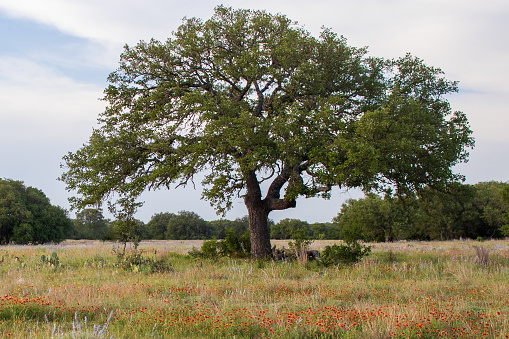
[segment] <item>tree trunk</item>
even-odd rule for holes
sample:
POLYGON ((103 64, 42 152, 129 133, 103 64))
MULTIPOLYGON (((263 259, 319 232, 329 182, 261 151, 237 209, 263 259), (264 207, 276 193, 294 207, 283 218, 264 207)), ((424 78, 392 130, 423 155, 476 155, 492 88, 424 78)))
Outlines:
POLYGON ((253 258, 258 259, 263 259, 267 258, 271 256, 271 252, 270 233, 268 227, 268 212, 262 204, 257 204, 254 206, 248 206, 249 225, 250 229, 251 250, 251 254, 253 258))
POLYGON ((248 211, 250 233, 251 249, 252 258, 259 259, 266 258, 271 255, 270 234, 268 228, 268 215, 270 211, 265 202, 261 198, 261 192, 258 180, 254 171, 245 173, 247 191, 244 200, 246 206, 248 211))
POLYGON ((258 180, 254 171, 248 171, 244 174, 246 186, 246 193, 244 197, 244 201, 248 211, 250 231, 251 249, 252 258, 259 259, 269 258, 271 254, 270 233, 268 227, 268 216, 271 211, 276 210, 283 210, 288 208, 292 208, 296 206, 295 200, 287 201, 280 198, 280 191, 284 184, 289 181, 291 168, 287 167, 281 174, 276 177, 270 186, 266 198, 262 200, 262 194, 258 180))

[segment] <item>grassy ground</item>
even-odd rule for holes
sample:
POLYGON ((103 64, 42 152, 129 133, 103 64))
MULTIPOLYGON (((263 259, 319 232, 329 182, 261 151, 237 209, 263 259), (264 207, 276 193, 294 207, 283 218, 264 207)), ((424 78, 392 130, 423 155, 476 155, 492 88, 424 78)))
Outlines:
MULTIPOLYGON (((119 263, 115 253, 119 250, 115 244, 89 241, 68 241, 57 245, 31 246, 0 246, 0 337, 79 338, 163 338, 208 337, 251 338, 274 337, 309 338, 490 338, 509 337, 509 241, 404 242, 385 244, 373 244, 373 252, 356 265, 324 268, 313 262, 301 265, 295 262, 264 262, 224 259, 213 261, 195 259, 185 254, 194 246, 199 248, 202 241, 144 241, 140 246, 144 260, 119 263), (150 272, 151 267, 167 272, 150 272), (50 260, 55 251, 58 261, 50 260)), ((319 249, 334 242, 316 241, 311 247, 319 249)), ((287 244, 283 241, 273 241, 279 248, 287 244)))

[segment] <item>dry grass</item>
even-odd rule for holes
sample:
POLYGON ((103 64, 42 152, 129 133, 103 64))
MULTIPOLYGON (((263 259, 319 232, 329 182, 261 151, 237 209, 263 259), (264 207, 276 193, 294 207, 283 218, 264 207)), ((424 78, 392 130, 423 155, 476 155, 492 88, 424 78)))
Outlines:
MULTIPOLYGON (((255 262, 248 260, 234 260, 200 261, 185 255, 192 247, 201 247, 201 241, 156 241, 142 242, 140 248, 144 257, 171 262, 174 271, 167 273, 148 273, 122 270, 112 253, 115 243, 67 241, 58 245, 32 246, 0 246, 0 282, 0 336, 23 338, 34 337, 53 338, 92 337, 136 338, 155 337, 230 337, 243 338, 268 337, 401 338, 434 337, 495 338, 509 336, 509 241, 490 241, 482 243, 482 248, 489 252, 488 261, 481 261, 477 249, 481 244, 472 241, 432 242, 404 242, 385 244, 373 244, 373 253, 359 264, 352 266, 340 266, 326 269, 311 262, 301 266, 296 262, 255 262), (58 268, 40 262, 40 256, 57 252, 61 264, 58 268)), ((319 250, 335 242, 315 241, 310 248, 319 250)), ((289 245, 284 241, 272 241, 280 247, 289 245)))

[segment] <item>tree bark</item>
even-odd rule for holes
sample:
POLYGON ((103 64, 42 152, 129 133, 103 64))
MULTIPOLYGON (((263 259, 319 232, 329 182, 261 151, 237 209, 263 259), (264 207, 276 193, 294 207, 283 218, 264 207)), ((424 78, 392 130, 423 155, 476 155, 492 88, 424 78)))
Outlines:
POLYGON ((260 186, 257 178, 255 172, 249 172, 244 174, 245 175, 246 189, 246 193, 244 200, 248 211, 251 246, 251 254, 253 258, 260 259, 266 258, 271 255, 270 234, 268 227, 268 215, 270 211, 267 207, 265 203, 261 198, 262 196, 260 186))
POLYGON ((256 259, 265 259, 271 256, 271 252, 270 233, 268 227, 268 217, 269 211, 261 204, 256 204, 253 206, 248 206, 247 205, 250 229, 251 251, 252 257, 256 259))
MULTIPOLYGON (((293 208, 297 205, 295 200, 288 200, 280 199, 280 191, 284 185, 291 179, 292 167, 286 165, 281 174, 276 177, 270 186, 266 196, 263 200, 260 185, 255 172, 248 172, 244 173, 246 188, 246 194, 243 198, 248 211, 251 246, 251 254, 253 258, 259 259, 263 259, 271 256, 270 232, 268 228, 268 216, 271 211, 276 210, 283 210, 289 208, 293 208)), ((293 169, 296 173, 295 177, 300 179, 300 174, 297 167, 293 169)))

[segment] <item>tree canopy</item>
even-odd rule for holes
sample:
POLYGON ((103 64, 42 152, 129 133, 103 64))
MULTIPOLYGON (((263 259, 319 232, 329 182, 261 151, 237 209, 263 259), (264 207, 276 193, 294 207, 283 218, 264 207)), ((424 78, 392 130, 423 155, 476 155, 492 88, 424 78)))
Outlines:
POLYGON ((67 215, 67 212, 60 207, 51 205, 50 201, 41 190, 31 187, 26 187, 23 182, 6 179, 0 179, 0 243, 4 244, 12 242, 19 244, 39 244, 49 242, 59 242, 70 236, 73 228, 73 224, 67 215))
POLYGON ((507 226, 504 226, 509 208, 509 202, 503 200, 503 192, 508 190, 509 183, 490 181, 492 182, 480 182, 474 185, 468 185, 454 182, 439 190, 428 187, 424 188, 416 196, 407 196, 402 199, 394 199, 387 196, 383 198, 374 194, 369 194, 364 198, 355 200, 351 199, 342 205, 341 211, 333 221, 336 227, 340 229, 340 238, 347 240, 381 241, 404 240, 446 240, 464 238, 498 238, 506 234, 507 226))
POLYGON ((105 240, 110 236, 112 232, 111 228, 110 221, 104 217, 100 209, 92 208, 88 208, 76 213, 75 226, 75 232, 74 237, 78 239, 98 239, 105 240))
POLYGON ((126 207, 146 189, 170 188, 189 184, 197 173, 205 172, 203 196, 221 213, 227 211, 236 197, 243 197, 248 212, 253 257, 263 257, 270 254, 270 241, 267 220, 271 211, 295 207, 298 197, 330 196, 331 187, 359 187, 365 190, 391 191, 398 194, 417 190, 426 185, 441 185, 461 177, 451 171, 452 166, 466 160, 473 141, 466 117, 462 112, 453 112, 444 96, 457 90, 457 84, 444 78, 441 69, 426 66, 423 61, 410 55, 391 60, 367 56, 367 49, 348 46, 346 39, 326 28, 316 38, 284 15, 219 6, 210 20, 186 19, 166 42, 152 40, 125 47, 118 69, 110 74, 104 98, 108 105, 99 118, 100 125, 81 149, 64 157, 66 171, 61 177, 69 189, 79 194, 70 201, 76 209, 91 206, 115 196, 126 207), (260 183, 268 180, 268 189, 263 193, 260 183))

